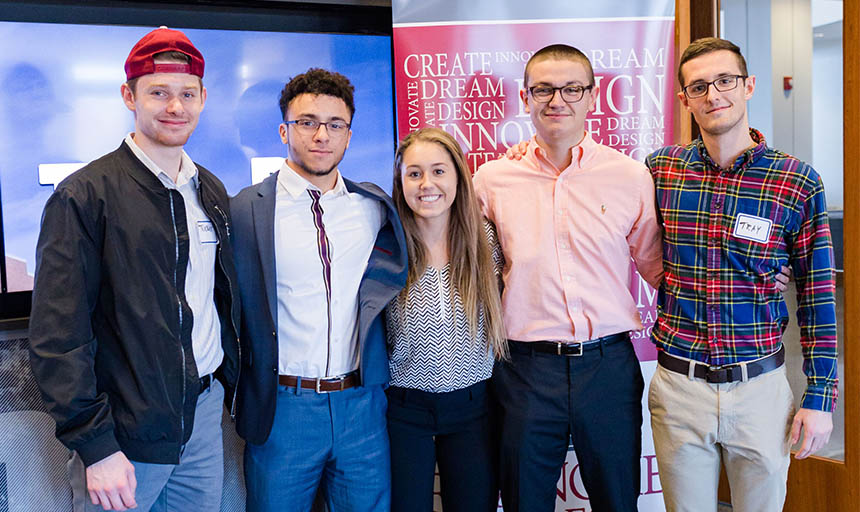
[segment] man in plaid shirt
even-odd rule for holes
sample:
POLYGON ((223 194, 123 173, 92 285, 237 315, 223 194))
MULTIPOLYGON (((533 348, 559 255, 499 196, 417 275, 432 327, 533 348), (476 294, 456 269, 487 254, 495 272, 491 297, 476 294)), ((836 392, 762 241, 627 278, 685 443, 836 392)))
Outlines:
POLYGON ((755 91, 755 76, 748 76, 745 61, 737 46, 723 39, 707 38, 694 41, 683 53, 679 65, 680 101, 700 125, 701 137, 686 146, 665 147, 645 159, 655 181, 658 208, 664 224, 664 281, 661 293, 661 311, 653 333, 659 364, 650 386, 649 401, 654 439, 666 505, 669 511, 716 511, 720 462, 725 463, 735 511, 781 511, 785 497, 790 445, 804 438, 796 458, 804 458, 820 449, 830 438, 837 386, 836 333, 832 247, 822 180, 809 164, 768 147, 762 134, 748 126, 746 103, 755 91), (808 386, 797 412, 785 373, 782 334, 788 322, 788 310, 771 277, 785 264, 792 266, 798 294, 798 316, 808 386))

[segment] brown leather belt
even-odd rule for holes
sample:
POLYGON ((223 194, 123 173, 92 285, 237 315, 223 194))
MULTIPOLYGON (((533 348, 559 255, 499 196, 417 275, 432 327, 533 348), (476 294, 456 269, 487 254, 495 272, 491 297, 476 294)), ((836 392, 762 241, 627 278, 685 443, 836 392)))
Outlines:
POLYGON ((299 386, 299 381, 301 389, 309 389, 314 390, 318 393, 326 393, 345 390, 359 385, 359 375, 357 370, 338 377, 314 378, 307 378, 290 375, 278 375, 278 384, 288 387, 295 387, 299 386))
MULTIPOLYGON (((765 357, 750 362, 718 366, 711 366, 702 363, 692 362, 694 366, 693 376, 704 380, 710 383, 730 383, 744 380, 742 364, 746 365, 747 371, 746 380, 750 379, 779 368, 785 363, 785 349, 782 345, 779 350, 765 357)), ((658 363, 665 369, 688 376, 691 361, 672 356, 661 350, 658 354, 658 363)))

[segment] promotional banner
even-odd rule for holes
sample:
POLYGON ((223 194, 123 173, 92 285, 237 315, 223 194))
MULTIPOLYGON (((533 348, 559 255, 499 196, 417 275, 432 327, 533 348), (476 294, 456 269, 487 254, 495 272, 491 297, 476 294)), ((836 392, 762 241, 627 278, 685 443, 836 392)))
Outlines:
MULTIPOLYGON (((562 42, 582 50, 592 62, 598 94, 595 109, 586 120, 586 128, 595 140, 641 161, 651 152, 673 142, 674 77, 674 0, 652 0, 639 2, 611 1, 589 6, 561 0, 537 0, 526 2, 478 0, 466 3, 449 0, 393 0, 395 95, 398 137, 425 126, 436 126, 453 135, 463 148, 473 172, 486 161, 496 159, 512 145, 534 136, 535 130, 520 98, 526 61, 541 47, 562 42)), ((656 315, 656 292, 636 274, 631 279, 631 293, 637 301, 644 329, 631 334, 645 381, 649 382, 656 366, 656 352, 649 338, 656 315)), ((647 409, 647 391, 642 403, 644 412, 639 510, 646 511, 664 510, 647 409)), ((556 512, 591 512, 572 445, 558 482, 556 512)), ((442 510, 438 498, 435 509, 442 510)))

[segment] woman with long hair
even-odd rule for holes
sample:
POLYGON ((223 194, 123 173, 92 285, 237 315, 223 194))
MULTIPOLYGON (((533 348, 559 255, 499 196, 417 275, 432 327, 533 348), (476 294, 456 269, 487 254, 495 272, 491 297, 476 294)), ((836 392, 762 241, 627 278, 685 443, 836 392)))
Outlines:
POLYGON ((507 358, 508 353, 501 312, 499 278, 503 261, 492 225, 482 217, 472 186, 471 174, 458 143, 441 129, 425 128, 409 134, 400 144, 395 156, 393 195, 406 234, 410 266, 406 288, 386 307, 386 318, 391 386, 387 391, 389 400, 388 415, 392 468, 392 512, 432 512, 435 467, 438 462, 444 512, 483 512, 496 510, 498 497, 495 475, 495 452, 491 427, 488 381, 496 358, 507 358))

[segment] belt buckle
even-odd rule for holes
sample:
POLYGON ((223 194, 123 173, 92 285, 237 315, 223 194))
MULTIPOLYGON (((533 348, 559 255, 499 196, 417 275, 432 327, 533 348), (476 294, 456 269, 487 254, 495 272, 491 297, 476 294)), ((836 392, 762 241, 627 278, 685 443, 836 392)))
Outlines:
POLYGON ((705 376, 706 382, 713 383, 730 383, 743 378, 740 375, 738 379, 735 378, 735 370, 741 370, 740 366, 736 364, 728 364, 730 365, 714 366, 709 366, 705 376), (715 377, 711 378, 713 374, 715 377))
POLYGON ((578 357, 583 355, 583 343, 579 342, 571 344, 568 344, 557 341, 556 343, 557 347, 557 355, 563 355, 567 357, 578 357), (578 347, 578 353, 562 353, 562 347, 570 348, 574 345, 578 347))
POLYGON ((720 366, 708 366, 705 376, 705 381, 709 383, 721 383, 726 381, 718 376, 725 375, 726 372, 724 367, 720 366))
POLYGON ((325 390, 321 390, 320 386, 323 381, 323 379, 321 378, 317 378, 315 382, 315 390, 317 394, 326 394, 331 392, 332 391, 325 390))
POLYGON ((316 379, 315 385, 315 389, 316 393, 321 394, 327 394, 336 391, 342 391, 344 388, 345 376, 328 379, 320 378, 316 379), (322 390, 320 387, 322 381, 330 383, 340 382, 340 389, 326 390, 322 390))

